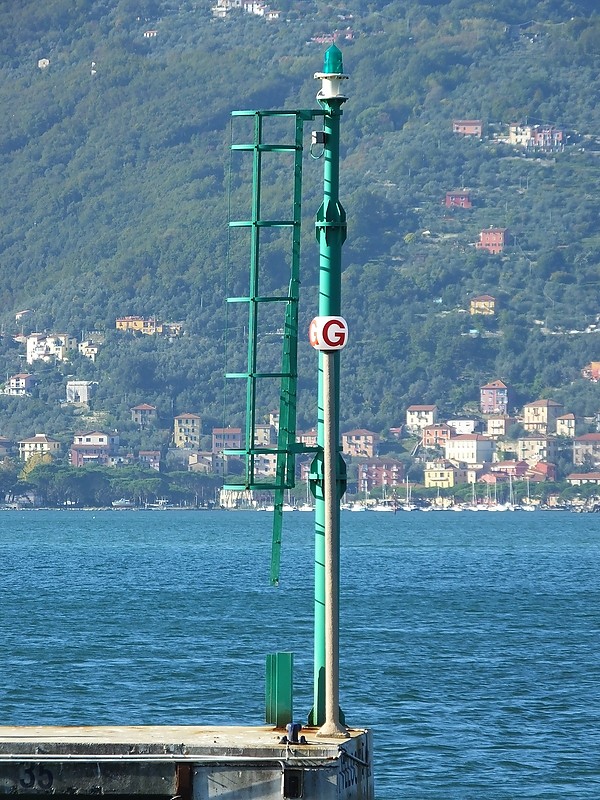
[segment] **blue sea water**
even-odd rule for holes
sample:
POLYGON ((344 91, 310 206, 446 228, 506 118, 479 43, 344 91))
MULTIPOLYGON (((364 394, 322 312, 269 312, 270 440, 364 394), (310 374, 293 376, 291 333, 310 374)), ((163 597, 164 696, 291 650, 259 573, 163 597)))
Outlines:
MULTIPOLYGON (((600 798, 600 518, 596 515, 553 512, 491 514, 486 513, 342 514, 341 702, 350 725, 374 729, 376 800, 435 798, 470 800, 600 798)), ((264 711, 264 657, 277 649, 295 652, 296 719, 305 719, 312 702, 313 516, 300 513, 285 514, 281 587, 273 590, 268 584, 271 515, 253 512, 103 511, 5 511, 0 514, 0 641, 1 645, 0 724, 261 724, 264 711)))

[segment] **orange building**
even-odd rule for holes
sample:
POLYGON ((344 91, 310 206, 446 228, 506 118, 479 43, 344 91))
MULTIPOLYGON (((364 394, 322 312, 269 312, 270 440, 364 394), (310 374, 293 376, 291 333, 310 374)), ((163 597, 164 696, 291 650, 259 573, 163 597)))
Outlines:
POLYGON ((481 138, 483 134, 483 124, 482 120, 453 120, 452 125, 453 132, 465 136, 475 136, 481 138))
POLYGON ((507 232, 507 228, 497 228, 491 227, 480 232, 480 240, 476 244, 476 249, 484 250, 492 254, 499 254, 503 252, 506 242, 507 232))

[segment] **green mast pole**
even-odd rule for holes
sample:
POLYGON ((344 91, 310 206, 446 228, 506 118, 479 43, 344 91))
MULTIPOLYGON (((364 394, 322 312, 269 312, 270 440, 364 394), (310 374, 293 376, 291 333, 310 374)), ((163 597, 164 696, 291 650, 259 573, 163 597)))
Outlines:
MULTIPOLYGON (((321 345, 319 356, 317 442, 326 454, 316 487, 315 510, 314 685, 314 704, 310 716, 310 724, 322 727, 322 735, 344 735, 339 719, 337 662, 339 613, 339 525, 341 488, 343 479, 339 453, 339 351, 327 351, 321 345), (332 720, 332 702, 335 706, 332 720), (332 444, 335 449, 332 457, 332 444)), ((341 107, 347 98, 341 92, 342 81, 348 77, 343 74, 342 52, 333 44, 325 53, 323 72, 314 76, 323 83, 316 99, 325 112, 323 125, 324 197, 316 218, 316 233, 320 254, 319 289, 319 314, 320 318, 339 317, 341 306, 341 249, 346 237, 346 214, 339 200, 339 134, 341 107)))

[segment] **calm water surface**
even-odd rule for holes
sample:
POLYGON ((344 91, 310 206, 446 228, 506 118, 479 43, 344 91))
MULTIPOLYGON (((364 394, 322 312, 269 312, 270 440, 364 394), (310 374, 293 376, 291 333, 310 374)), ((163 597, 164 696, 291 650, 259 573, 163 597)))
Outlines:
MULTIPOLYGON (((342 704, 350 724, 374 729, 376 753, 377 799, 424 798, 504 800, 510 798, 600 798, 600 517, 556 512, 490 514, 488 513, 343 514, 341 684, 342 704)), ((239 512, 4 512, 0 513, 2 680, 0 686, 0 724, 261 724, 264 716, 264 654, 277 650, 295 651, 296 717, 304 720, 312 702, 313 515, 285 515, 281 588, 268 587, 271 515, 239 512)))

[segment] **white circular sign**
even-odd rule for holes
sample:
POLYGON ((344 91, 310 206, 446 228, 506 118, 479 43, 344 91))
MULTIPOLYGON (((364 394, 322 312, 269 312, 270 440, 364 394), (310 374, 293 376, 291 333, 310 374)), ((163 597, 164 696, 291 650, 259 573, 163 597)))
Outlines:
POLYGON ((313 319, 309 327, 309 339, 311 346, 315 349, 323 351, 328 351, 341 350, 346 346, 348 338, 348 325, 344 318, 336 316, 318 316, 313 319))

